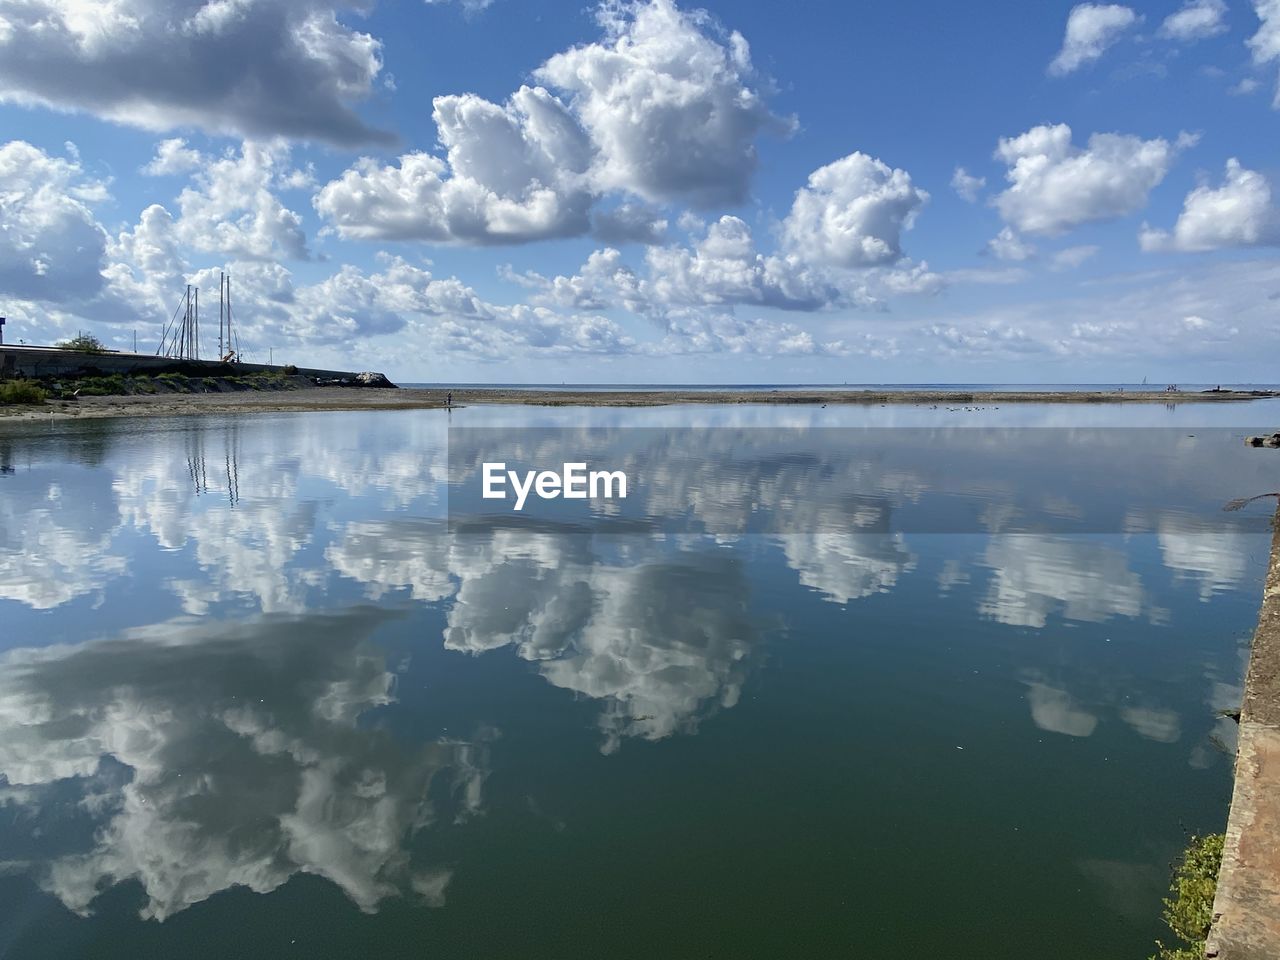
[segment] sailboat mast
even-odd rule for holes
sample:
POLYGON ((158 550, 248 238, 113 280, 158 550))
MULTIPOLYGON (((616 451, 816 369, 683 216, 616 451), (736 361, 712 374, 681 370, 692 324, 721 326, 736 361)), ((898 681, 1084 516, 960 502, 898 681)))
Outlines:
POLYGON ((227 328, 228 352, 234 350, 237 363, 240 359, 238 343, 238 338, 233 343, 232 330, 233 318, 231 292, 231 276, 228 271, 226 278, 227 318, 227 328))

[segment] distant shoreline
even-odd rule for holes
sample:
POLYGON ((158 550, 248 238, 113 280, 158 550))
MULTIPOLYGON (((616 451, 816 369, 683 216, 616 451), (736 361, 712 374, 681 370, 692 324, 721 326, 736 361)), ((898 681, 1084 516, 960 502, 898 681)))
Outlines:
MULTIPOLYGON (((1237 403, 1280 395, 1275 391, 1145 392, 1108 390, 1014 391, 785 389, 758 389, 586 390, 466 387, 453 390, 453 405, 498 404, 534 406, 645 407, 691 404, 755 405, 926 405, 944 407, 993 406, 1012 404, 1136 404, 1237 403)), ((442 409, 446 405, 447 388, 388 388, 316 387, 304 389, 263 392, 84 397, 32 407, 0 406, 0 422, 111 417, 358 410, 442 409)))

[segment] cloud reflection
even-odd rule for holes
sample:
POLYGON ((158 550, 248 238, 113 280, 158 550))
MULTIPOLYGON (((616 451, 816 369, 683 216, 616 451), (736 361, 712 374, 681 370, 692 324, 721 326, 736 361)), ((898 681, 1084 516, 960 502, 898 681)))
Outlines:
POLYGON ((1067 691, 1032 678, 1027 681, 1027 696, 1033 721, 1041 730, 1076 737, 1089 737, 1098 725, 1098 716, 1084 709, 1067 691))
MULTIPOLYGON (((1096 540, 1039 532, 1038 525, 1100 524, 1114 513, 1116 532, 1155 532, 1166 567, 1195 584, 1204 599, 1240 583, 1249 537, 1238 529, 1207 529, 1159 503, 1176 486, 1187 504, 1220 503, 1241 488, 1240 463, 1173 459, 1141 431, 889 430, 730 429, 711 430, 584 430, 568 432, 591 449, 617 450, 622 466, 638 471, 637 508, 643 517, 679 515, 693 534, 751 530, 774 537, 800 583, 841 604, 893 588, 916 567, 910 531, 965 529, 1003 533, 1036 526, 1020 539, 993 538, 983 561, 998 573, 982 613, 1006 624, 1041 627, 1055 608, 1071 619, 1094 621, 1113 615, 1131 616, 1144 602, 1142 583, 1096 540), (1132 447, 1158 464, 1157 484, 1143 471, 1120 477, 1103 495, 1085 485, 1091 500, 1069 504, 1056 492, 1056 467, 1069 464, 1075 477, 1100 475, 1089 463, 1132 447)), ((2 479, 6 496, 0 500, 0 598, 47 610, 86 595, 102 598, 105 585, 128 572, 140 549, 130 533, 144 533, 159 551, 188 552, 196 566, 175 559, 162 579, 189 614, 204 614, 229 597, 265 612, 302 612, 335 569, 362 582, 413 583, 416 597, 428 603, 452 595, 454 572, 438 557, 419 558, 388 542, 358 554, 381 570, 345 569, 356 553, 336 550, 331 531, 350 539, 362 523, 372 532, 390 515, 439 517, 446 480, 445 427, 419 416, 329 414, 250 420, 199 418, 136 434, 106 422, 79 439, 9 438, 4 447, 16 461, 35 451, 36 463, 2 479), (334 524, 337 510, 361 515, 334 524), (74 452, 81 463, 67 470, 66 461, 74 452)), ((517 457, 562 457, 563 434, 506 431, 517 457)), ((409 548, 466 557, 418 538, 409 548)))
POLYGON ((70 850, 36 839, 25 863, 40 886, 78 914, 89 913, 96 896, 109 885, 134 880, 147 896, 142 916, 161 920, 234 885, 269 893, 300 872, 327 877, 365 912, 387 897, 414 892, 432 902, 441 902, 449 871, 410 858, 405 841, 450 814, 427 799, 430 784, 444 779, 455 817, 476 809, 487 764, 484 744, 440 741, 411 748, 358 720, 373 709, 393 703, 393 677, 369 635, 389 616, 371 607, 348 612, 217 624, 178 621, 131 632, 120 639, 10 653, 0 664, 0 774, 18 798, 18 815, 31 823, 33 838, 67 833, 42 828, 68 815, 86 822, 85 841, 70 850))
POLYGON ((49 610, 90 594, 100 597, 107 584, 126 573, 129 560, 111 549, 115 515, 111 487, 102 474, 91 471, 57 470, 43 466, 4 477, 0 500, 0 599, 15 600, 37 610, 49 610))
POLYGON ((801 584, 817 591, 836 603, 843 603, 891 590, 897 583, 900 576, 915 569, 915 557, 908 551, 902 534, 817 533, 813 534, 791 534, 780 537, 787 563, 798 575, 801 584))
POLYGON ((326 555, 335 568, 367 585, 369 596, 378 597, 393 589, 407 589, 415 598, 451 598, 442 640, 448 649, 475 654, 510 646, 555 686, 601 701, 600 725, 603 752, 615 752, 627 736, 655 740, 696 729, 709 712, 736 704, 759 634, 745 610, 749 589, 740 561, 731 553, 706 543, 687 550, 670 541, 507 530, 453 535, 438 523, 385 521, 353 523, 326 555))
POLYGON ((1160 525, 1158 539, 1164 564, 1180 580, 1194 583, 1201 602, 1208 602, 1215 594, 1231 589, 1243 579, 1247 570, 1250 551, 1257 549, 1261 538, 1231 530, 1213 531, 1185 529, 1167 521, 1160 525))
POLYGON ((1144 590, 1140 577, 1129 569, 1127 554, 1090 539, 1008 534, 989 538, 981 562, 993 571, 988 591, 979 608, 983 615, 1012 626, 1044 628, 1050 614, 1058 610, 1065 619, 1100 623, 1114 616, 1139 617, 1144 605, 1144 590))

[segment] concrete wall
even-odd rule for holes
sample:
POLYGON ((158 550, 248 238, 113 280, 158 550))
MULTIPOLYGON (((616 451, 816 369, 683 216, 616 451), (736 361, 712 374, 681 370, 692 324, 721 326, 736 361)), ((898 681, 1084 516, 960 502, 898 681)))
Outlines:
MULTIPOLYGON (((283 371, 283 366, 247 363, 225 364, 213 360, 182 361, 150 355, 115 352, 94 354, 44 347, 1 345, 0 350, 0 379, 122 374, 157 374, 169 371, 183 372, 191 376, 221 376, 283 371)), ((354 376, 353 372, 299 367, 298 374, 328 379, 354 376)))
POLYGON ((1280 957, 1280 510, 1259 620, 1252 647, 1241 715, 1234 790, 1214 906, 1214 925, 1206 944, 1206 956, 1226 960, 1275 960, 1280 957))

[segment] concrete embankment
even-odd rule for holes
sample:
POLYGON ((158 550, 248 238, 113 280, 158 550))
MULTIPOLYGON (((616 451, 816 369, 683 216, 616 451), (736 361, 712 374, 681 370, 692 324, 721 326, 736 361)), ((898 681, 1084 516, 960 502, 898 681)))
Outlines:
MULTIPOLYGON (((89 375, 156 375, 166 372, 181 372, 190 376, 216 376, 282 372, 285 368, 280 365, 245 363, 226 364, 215 360, 180 360, 152 355, 118 352, 91 353, 50 347, 2 345, 0 349, 0 379, 70 377, 89 375)), ((298 367, 295 372, 303 376, 328 380, 353 377, 352 372, 298 367)))
POLYGON ((1253 642, 1241 714, 1234 791, 1214 905, 1214 925, 1207 941, 1206 956, 1226 960, 1277 960, 1280 956, 1280 509, 1258 624, 1253 642))

